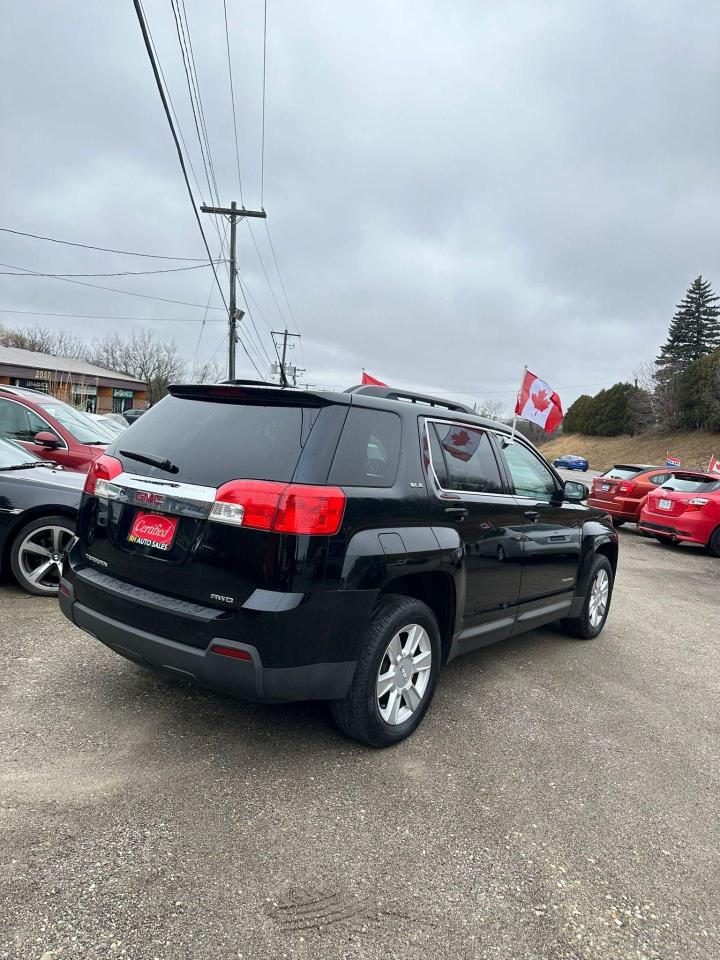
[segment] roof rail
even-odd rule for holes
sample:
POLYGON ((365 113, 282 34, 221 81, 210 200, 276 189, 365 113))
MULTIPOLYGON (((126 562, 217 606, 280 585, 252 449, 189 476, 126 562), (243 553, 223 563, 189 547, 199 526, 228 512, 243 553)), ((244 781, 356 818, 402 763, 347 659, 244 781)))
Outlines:
POLYGON ((471 414, 475 413, 471 408, 464 404, 446 399, 393 388, 370 385, 360 385, 348 389, 346 392, 385 399, 390 399, 442 408, 453 411, 471 414))

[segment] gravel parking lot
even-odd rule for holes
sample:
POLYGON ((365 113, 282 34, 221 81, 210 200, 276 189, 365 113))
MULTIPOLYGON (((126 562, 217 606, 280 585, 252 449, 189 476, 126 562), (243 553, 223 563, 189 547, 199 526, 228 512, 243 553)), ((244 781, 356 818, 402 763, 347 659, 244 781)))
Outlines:
POLYGON ((605 633, 594 643, 575 642, 550 627, 455 661, 444 673, 431 711, 413 739, 395 749, 375 752, 340 738, 321 705, 253 706, 150 674, 115 655, 68 624, 51 602, 25 596, 8 584, 0 586, 0 624, 3 665, 0 696, 0 958, 45 960, 74 957, 189 958, 478 958, 538 960, 641 958, 709 960, 719 955, 718 870, 718 593, 720 562, 690 548, 667 549, 629 529, 621 530, 621 562, 612 612, 605 633))

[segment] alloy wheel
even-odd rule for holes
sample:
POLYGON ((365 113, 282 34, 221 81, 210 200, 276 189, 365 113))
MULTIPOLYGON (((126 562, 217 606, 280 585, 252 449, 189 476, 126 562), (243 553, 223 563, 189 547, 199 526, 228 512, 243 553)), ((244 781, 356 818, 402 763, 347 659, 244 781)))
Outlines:
POLYGON ((590 594, 589 607, 588 613, 591 626, 595 629, 599 627, 602 623, 608 607, 610 583, 608 574, 606 570, 601 568, 598 571, 593 581, 590 594))
POLYGON ((34 529, 21 542, 18 551, 18 564, 23 577, 33 586, 49 594, 54 593, 58 590, 64 554, 73 535, 70 529, 57 525, 49 525, 34 529))
POLYGON ((398 631, 387 646, 379 667, 376 686, 376 697, 380 715, 385 722, 394 726, 404 723, 417 711, 423 701, 429 682, 432 663, 432 648, 430 638, 426 630, 420 624, 409 624, 398 631))

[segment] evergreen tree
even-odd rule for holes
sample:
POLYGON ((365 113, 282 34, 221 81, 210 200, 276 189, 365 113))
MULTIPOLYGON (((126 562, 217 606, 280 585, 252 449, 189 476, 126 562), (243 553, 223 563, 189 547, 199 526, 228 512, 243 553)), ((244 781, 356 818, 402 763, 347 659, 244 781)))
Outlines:
POLYGON ((720 346, 720 310, 717 305, 720 297, 714 295, 709 281, 703 281, 701 274, 693 282, 677 308, 669 329, 668 340, 662 347, 655 364, 662 368, 663 373, 674 373, 685 369, 694 361, 710 353, 720 346))

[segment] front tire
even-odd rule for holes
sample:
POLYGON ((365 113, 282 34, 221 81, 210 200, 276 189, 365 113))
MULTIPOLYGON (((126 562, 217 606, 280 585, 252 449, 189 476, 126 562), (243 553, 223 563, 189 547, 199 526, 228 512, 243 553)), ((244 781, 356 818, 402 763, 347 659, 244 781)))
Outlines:
POLYGON ((336 724, 347 736, 374 747, 387 747, 402 741, 411 735, 420 723, 432 700, 440 667, 441 647, 440 634, 436 618, 428 606, 420 601, 402 596, 389 594, 380 598, 368 624, 353 681, 345 698, 331 702, 331 711, 336 724))
POLYGON ((22 588, 33 595, 49 597, 56 596, 58 592, 63 556, 74 533, 74 525, 72 519, 66 516, 57 515, 37 518, 24 525, 15 536, 10 553, 11 569, 17 581, 22 588))
POLYGON ((614 579, 612 567, 608 558, 599 554, 593 560, 588 581, 588 587, 582 610, 579 616, 575 618, 567 618, 561 621, 561 625, 566 633, 579 639, 587 640, 594 639, 603 629, 610 609, 614 579))

